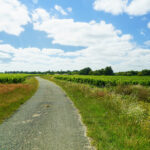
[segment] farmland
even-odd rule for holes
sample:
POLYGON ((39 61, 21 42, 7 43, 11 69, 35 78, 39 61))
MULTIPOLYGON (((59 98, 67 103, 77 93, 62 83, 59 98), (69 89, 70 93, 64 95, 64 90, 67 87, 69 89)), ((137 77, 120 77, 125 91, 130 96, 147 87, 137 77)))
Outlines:
MULTIPOLYGON (((76 107, 80 113, 83 121, 87 128, 87 134, 92 140, 92 144, 99 150, 110 150, 114 149, 118 150, 122 149, 125 150, 134 149, 139 150, 143 149, 145 150, 149 150, 150 144, 150 134, 149 136, 150 128, 150 76, 103 76, 81 75, 41 75, 40 77, 54 82, 63 88, 63 89, 71 99, 76 107)), ((21 74, 0 74, 0 122, 11 116, 19 107, 22 104, 27 100, 34 94, 38 87, 38 83, 33 75, 21 74)), ((45 94, 50 90, 57 93, 54 89, 46 89, 45 93, 42 91, 44 98, 48 98, 45 94)), ((46 105, 46 109, 51 109, 52 106, 46 105)), ((58 97, 60 101, 62 97, 58 97)))
POLYGON ((94 85, 100 87, 108 86, 125 85, 136 85, 140 84, 138 85, 150 86, 150 76, 96 76, 84 75, 86 76, 82 75, 55 75, 57 76, 53 76, 57 79, 63 80, 76 82, 79 83, 88 83, 86 84, 94 85))
POLYGON ((125 150, 134 149, 139 150, 143 149, 145 150, 149 150, 150 144, 150 134, 149 136, 150 128, 150 86, 149 88, 150 77, 146 76, 143 77, 139 76, 130 76, 132 77, 124 76, 92 76, 70 75, 54 75, 52 76, 46 75, 42 77, 49 80, 54 82, 63 88, 67 94, 72 100, 74 104, 78 109, 82 117, 82 119, 88 130, 87 131, 88 136, 91 137, 93 145, 99 150, 110 150, 114 149, 119 150, 125 150))
POLYGON ((32 76, 33 75, 21 74, 0 74, 0 83, 10 83, 8 84, 13 83, 21 83, 25 81, 27 77, 32 76))

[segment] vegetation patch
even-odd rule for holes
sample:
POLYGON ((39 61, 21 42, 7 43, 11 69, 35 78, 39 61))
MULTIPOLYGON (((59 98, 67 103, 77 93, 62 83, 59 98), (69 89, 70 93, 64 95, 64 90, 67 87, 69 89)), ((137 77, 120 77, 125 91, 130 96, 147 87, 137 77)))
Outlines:
POLYGON ((100 76, 84 75, 54 75, 54 76, 56 79, 70 81, 80 83, 84 83, 100 87, 110 86, 125 85, 139 85, 150 86, 150 76, 100 76))
POLYGON ((26 79, 28 77, 34 76, 30 74, 0 74, 0 83, 10 83, 8 84, 13 83, 23 83, 26 79))
POLYGON ((19 107, 22 104, 27 100, 34 94, 38 87, 38 81, 34 78, 27 78, 25 82, 24 83, 14 84, 0 84, 0 123, 5 119, 11 116, 19 107))
POLYGON ((149 87, 146 87, 138 85, 134 86, 135 85, 119 85, 115 87, 114 90, 116 93, 123 95, 129 95, 135 97, 136 97, 137 100, 146 102, 150 102, 150 91, 149 87))
POLYGON ((103 88, 93 87, 89 85, 59 80, 49 76, 45 76, 42 78, 48 79, 56 83, 64 89, 68 95, 72 100, 79 111, 82 117, 83 122, 84 122, 88 129, 88 136, 92 138, 92 142, 97 148, 99 150, 103 149, 104 150, 149 150, 150 144, 150 104, 145 101, 139 101, 137 96, 135 90, 140 87, 130 87, 133 88, 133 92, 123 91, 123 93, 118 91, 113 87, 105 87, 103 88))

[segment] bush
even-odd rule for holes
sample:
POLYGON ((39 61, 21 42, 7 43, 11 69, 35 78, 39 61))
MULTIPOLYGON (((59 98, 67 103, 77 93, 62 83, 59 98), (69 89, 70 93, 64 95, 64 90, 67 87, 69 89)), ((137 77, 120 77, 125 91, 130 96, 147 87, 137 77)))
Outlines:
POLYGON ((133 88, 129 85, 118 85, 115 90, 117 92, 115 93, 127 95, 131 95, 133 91, 133 88))

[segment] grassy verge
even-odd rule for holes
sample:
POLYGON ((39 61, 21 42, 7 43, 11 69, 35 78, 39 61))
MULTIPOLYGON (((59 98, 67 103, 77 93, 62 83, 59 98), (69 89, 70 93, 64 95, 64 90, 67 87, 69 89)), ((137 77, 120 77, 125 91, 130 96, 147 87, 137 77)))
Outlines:
POLYGON ((138 101, 138 94, 123 94, 121 89, 118 86, 117 89, 99 88, 88 86, 88 85, 69 82, 55 79, 45 76, 45 78, 53 81, 63 88, 72 100, 79 111, 82 117, 83 122, 87 126, 88 130, 88 136, 92 138, 92 142, 98 150, 149 150, 150 146, 150 104, 145 101, 138 101), (121 90, 119 94, 119 89, 121 90))
POLYGON ((19 107, 22 104, 27 100, 34 94, 38 87, 38 81, 34 78, 28 78, 24 83, 18 84, 0 84, 0 123, 6 119, 7 118, 11 116, 19 107))

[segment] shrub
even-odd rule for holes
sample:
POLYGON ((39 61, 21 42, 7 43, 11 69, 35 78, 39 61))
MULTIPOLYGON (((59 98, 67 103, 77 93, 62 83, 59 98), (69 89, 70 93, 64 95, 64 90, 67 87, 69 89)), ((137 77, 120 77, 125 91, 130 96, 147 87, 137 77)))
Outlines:
POLYGON ((131 95, 133 91, 133 88, 129 85, 118 85, 115 90, 117 92, 115 93, 127 95, 131 95))

